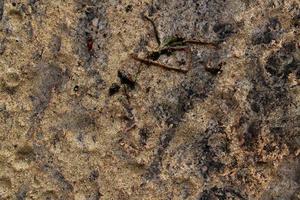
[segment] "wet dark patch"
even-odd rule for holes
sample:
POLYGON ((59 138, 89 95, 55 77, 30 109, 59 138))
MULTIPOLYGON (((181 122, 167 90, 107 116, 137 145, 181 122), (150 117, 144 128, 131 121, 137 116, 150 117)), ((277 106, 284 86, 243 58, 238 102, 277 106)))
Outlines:
POLYGON ((34 149, 30 146, 24 146, 20 148, 19 148, 16 154, 17 158, 22 160, 31 161, 35 160, 35 154, 34 149))
POLYGON ((199 166, 202 166, 199 168, 201 173, 205 179, 209 178, 209 176, 215 173, 219 173, 223 171, 225 168, 225 164, 219 161, 218 160, 215 154, 207 144, 203 143, 203 156, 199 162, 199 166))
POLYGON ((16 195, 16 199, 19 200, 25 200, 27 196, 28 190, 29 189, 25 186, 21 186, 17 192, 16 195))
POLYGON ((82 8, 83 9, 78 11, 83 13, 78 24, 77 31, 78 35, 77 36, 79 42, 78 45, 78 52, 79 56, 83 61, 83 66, 85 69, 94 68, 98 66, 102 68, 107 65, 107 57, 106 52, 107 39, 110 35, 109 25, 106 16, 106 7, 107 7, 105 3, 100 3, 96 1, 88 1, 86 5, 84 2, 80 3, 82 8))
POLYGON ((60 52, 62 43, 61 37, 56 35, 54 35, 51 42, 49 46, 53 54, 56 55, 60 52))
POLYGON ((167 97, 165 101, 159 103, 153 107, 154 114, 158 120, 164 120, 167 124, 171 125, 178 125, 182 118, 185 113, 193 108, 194 101, 199 102, 205 99, 207 95, 214 85, 214 76, 204 70, 204 67, 201 66, 194 69, 186 79, 182 82, 178 88, 174 88, 165 95, 167 97))
POLYGON ((217 35, 220 40, 224 40, 231 36, 236 32, 234 26, 234 25, 227 23, 216 23, 218 24, 214 25, 213 30, 217 35))
POLYGON ((103 195, 98 191, 94 191, 96 192, 92 192, 94 193, 89 195, 88 196, 87 200, 100 200, 103 195))
POLYGON ((34 5, 38 0, 28 0, 28 2, 30 5, 34 5))
POLYGON ((10 95, 14 95, 17 91, 20 83, 21 82, 21 78, 19 74, 17 73, 7 73, 4 78, 5 79, 0 79, 0 90, 2 90, 8 94, 10 95))
POLYGON ((293 42, 288 42, 283 44, 283 49, 288 53, 292 53, 296 51, 297 49, 297 44, 293 42))
POLYGON ((267 61, 266 70, 270 70, 267 66, 277 66, 274 72, 269 71, 270 76, 266 77, 262 76, 261 70, 264 70, 262 66, 258 63, 251 66, 251 73, 253 87, 248 94, 247 99, 253 112, 248 115, 247 129, 243 130, 244 144, 245 148, 252 151, 257 145, 262 126, 269 128, 271 136, 276 141, 278 145, 290 140, 289 136, 293 126, 291 125, 289 129, 287 123, 294 123, 292 119, 289 122, 290 116, 284 111, 288 110, 292 102, 291 96, 289 95, 286 77, 291 72, 286 72, 282 66, 286 66, 286 52, 295 52, 295 45, 286 43, 278 52, 270 56, 267 61), (269 121, 269 118, 276 112, 276 120, 269 121))
POLYGON ((270 18, 268 23, 267 28, 270 29, 279 31, 281 28, 282 27, 280 22, 278 18, 274 17, 272 18, 270 18))
POLYGON ((285 43, 281 49, 271 54, 267 59, 267 63, 265 67, 266 71, 271 74, 272 78, 276 80, 281 79, 285 81, 287 81, 288 75, 298 69, 300 65, 300 61, 295 58, 293 54, 296 50, 297 48, 296 43, 292 42, 288 42, 290 43, 285 43))
POLYGON ((31 126, 27 133, 27 137, 32 137, 36 133, 40 123, 44 115, 44 112, 48 106, 51 100, 52 94, 54 92, 59 92, 59 90, 64 83, 66 83, 69 77, 68 75, 68 71, 64 72, 57 65, 53 64, 48 64, 42 63, 38 65, 38 70, 36 73, 36 79, 34 80, 35 86, 33 93, 29 96, 32 102, 34 109, 31 118, 32 125, 31 126))
POLYGON ((246 200, 246 198, 238 191, 228 187, 226 188, 218 188, 216 186, 204 191, 199 199, 200 200, 211 200, 215 199, 224 200, 229 200, 233 199, 238 200, 246 200))
POLYGON ((0 55, 3 55, 6 49, 6 41, 3 39, 4 40, 0 41, 0 55))
POLYGON ((142 145, 146 145, 148 139, 150 135, 151 134, 149 129, 147 128, 142 128, 141 130, 140 128, 139 134, 140 138, 140 142, 142 145))
POLYGON ((60 185, 62 190, 65 191, 69 191, 67 192, 73 191, 73 187, 71 183, 68 183, 70 182, 66 180, 64 176, 59 169, 53 167, 47 164, 46 163, 43 167, 44 170, 50 173, 55 180, 57 180, 57 181, 60 185))
POLYGON ((89 127, 94 127, 95 125, 95 119, 93 117, 86 113, 82 112, 81 113, 79 112, 77 113, 75 112, 70 115, 71 119, 71 124, 70 124, 73 129, 74 127, 74 130, 81 130, 85 129, 89 127))
POLYGON ((195 39, 203 36, 210 41, 223 41, 232 35, 234 31, 229 23, 223 23, 224 15, 230 15, 226 9, 228 6, 228 2, 215 0, 193 1, 176 1, 172 0, 170 1, 156 1, 149 7, 153 9, 152 15, 156 14, 156 16, 159 16, 159 20, 156 20, 156 24, 160 32, 166 32, 162 38, 163 39, 169 36, 177 36, 182 37, 186 39, 195 39), (218 34, 213 34, 209 33, 211 24, 215 24, 215 22, 220 22, 215 29, 218 34))
MULTIPOLYGON (((270 152, 274 152, 276 150, 276 146, 275 146, 271 144, 266 144, 263 149, 267 152, 270 153, 270 152)), ((264 162, 263 163, 264 165, 264 162)))
POLYGON ((142 34, 141 38, 140 38, 138 43, 134 49, 135 54, 136 53, 141 52, 146 52, 149 50, 146 48, 148 45, 149 41, 147 37, 143 35, 142 34))
POLYGON ((147 169, 147 172, 143 175, 143 179, 144 178, 147 180, 157 179, 158 178, 161 171, 161 163, 162 159, 160 157, 163 155, 159 155, 157 154, 156 158, 152 160, 151 164, 150 165, 147 169))
POLYGON ((88 69, 87 72, 88 76, 92 78, 93 78, 94 82, 97 86, 100 85, 104 84, 104 81, 100 73, 95 69, 88 69))
MULTIPOLYGON (((63 199, 71 199, 70 195, 71 195, 73 191, 73 187, 70 181, 66 179, 63 173, 61 168, 54 163, 57 161, 55 157, 46 147, 47 145, 43 142, 45 141, 40 141, 39 140, 40 144, 36 144, 35 141, 33 147, 35 154, 37 167, 39 167, 40 171, 46 175, 48 175, 45 177, 49 177, 45 180, 47 182, 54 183, 58 188, 60 192, 59 196, 63 199)), ((56 197, 59 194, 55 194, 56 197)))
POLYGON ((56 170, 54 170, 53 173, 53 177, 62 184, 62 189, 64 190, 68 190, 72 191, 73 190, 73 186, 66 180, 64 176, 60 171, 56 170))
POLYGON ((100 97, 101 93, 102 90, 106 89, 106 83, 103 79, 102 76, 98 70, 91 68, 90 69, 86 69, 88 75, 90 79, 91 80, 89 85, 88 88, 84 88, 85 90, 84 92, 82 89, 82 92, 87 93, 90 97, 98 99, 100 97))
POLYGON ((11 95, 15 95, 17 91, 16 92, 16 88, 12 87, 8 87, 5 85, 3 86, 1 87, 3 87, 3 91, 8 94, 11 95))
POLYGON ((245 133, 244 134, 244 146, 245 146, 250 149, 252 149, 257 146, 258 142, 258 138, 261 132, 261 121, 255 121, 250 123, 245 133))
POLYGON ((261 112, 265 107, 267 104, 268 106, 268 102, 272 100, 267 96, 263 95, 261 95, 258 91, 257 94, 255 89, 253 90, 248 94, 252 97, 249 98, 253 99, 253 101, 250 105, 252 110, 257 113, 261 112))
POLYGON ((162 120, 166 122, 167 124, 172 125, 177 125, 179 124, 181 119, 184 114, 185 113, 192 108, 192 106, 191 102, 185 102, 186 98, 183 97, 185 96, 180 96, 177 104, 163 103, 160 104, 155 108, 154 109, 155 114, 159 120, 162 120))
POLYGON ((266 31, 262 33, 258 33, 253 36, 252 39, 252 43, 253 45, 264 44, 268 44, 273 40, 275 39, 275 35, 271 32, 269 31, 271 30, 266 30, 266 31))
POLYGON ((255 86, 249 93, 247 98, 248 98, 250 105, 251 108, 255 113, 260 114, 265 114, 269 113, 278 107, 286 106, 290 104, 290 100, 287 89, 279 81, 278 85, 270 86, 255 86))
POLYGON ((255 45, 263 44, 267 44, 271 43, 272 40, 275 40, 280 33, 281 25, 280 20, 279 22, 278 18, 270 18, 267 24, 262 28, 261 32, 255 33, 252 37, 252 44, 255 45))
POLYGON ((46 64, 40 64, 39 67, 40 68, 37 75, 37 88, 35 88, 35 92, 34 93, 31 97, 32 102, 33 100, 34 110, 34 115, 38 115, 42 113, 47 107, 50 101, 52 95, 52 91, 55 90, 57 91, 63 83, 67 80, 68 76, 67 72, 63 72, 57 65, 53 64, 48 65, 46 64))
POLYGON ((51 128, 50 131, 51 131, 53 135, 52 134, 52 139, 51 143, 54 147, 55 148, 61 143, 64 136, 63 131, 55 128, 51 128))
POLYGON ((145 177, 147 179, 158 178, 160 172, 162 157, 164 154, 165 150, 169 145, 173 138, 176 132, 176 128, 180 125, 180 123, 186 112, 192 109, 194 103, 198 103, 204 100, 207 96, 209 92, 213 89, 214 84, 214 76, 204 70, 204 67, 198 67, 192 71, 188 77, 181 83, 180 87, 172 89, 166 96, 166 101, 158 103, 153 109, 154 114, 160 122, 162 120, 173 127, 171 128, 161 134, 156 155, 151 164, 147 170, 145 177), (171 98, 168 102, 168 97, 171 98), (176 99, 176 101, 173 100, 176 99))
POLYGON ((299 26, 300 28, 300 14, 299 14, 295 16, 294 16, 292 20, 292 24, 293 26, 298 28, 299 26))
POLYGON ((44 191, 40 198, 44 200, 50 200, 59 199, 57 193, 56 192, 52 190, 49 190, 45 192, 44 191))
POLYGON ((4 0, 0 0, 0 22, 2 20, 4 11, 4 0))
POLYGON ((273 135, 277 135, 282 136, 284 133, 284 128, 282 127, 270 127, 270 133, 273 135))
POLYGON ((147 6, 147 13, 149 17, 151 17, 160 10, 160 6, 158 1, 152 4, 148 5, 147 6))
POLYGON ((195 156, 194 156, 197 161, 197 166, 200 173, 205 179, 209 177, 211 175, 215 173, 219 173, 223 171, 224 170, 226 166, 222 163, 220 158, 221 158, 223 154, 227 154, 230 152, 229 147, 230 141, 229 141, 224 133, 224 129, 222 125, 219 123, 217 123, 210 126, 206 129, 205 133, 198 135, 204 135, 205 137, 195 141, 193 145, 193 149, 195 156), (212 144, 211 137, 216 137, 214 136, 218 136, 218 140, 213 139, 213 143, 212 144))
POLYGON ((50 139, 51 137, 51 144, 55 147, 64 145, 64 135, 62 132, 63 128, 65 130, 71 130, 74 134, 72 135, 75 140, 75 137, 80 144, 80 146, 84 144, 86 135, 90 135, 90 131, 94 130, 96 126, 95 118, 93 116, 94 111, 87 112, 87 110, 83 108, 79 105, 76 105, 74 110, 66 113, 57 120, 55 127, 51 127, 47 133, 47 134, 51 134, 50 139))
POLYGON ((38 12, 39 9, 38 8, 39 5, 38 0, 28 0, 28 4, 31 8, 33 14, 39 13, 38 12))
POLYGON ((155 157, 148 168, 146 173, 144 174, 144 178, 148 180, 158 178, 161 171, 161 167, 162 157, 166 148, 168 147, 170 142, 173 138, 176 130, 175 128, 172 128, 168 130, 161 135, 157 151, 155 157))
POLYGON ((5 123, 11 116, 10 112, 7 110, 6 105, 0 105, 0 114, 1 120, 2 118, 5 123))
POLYGON ((86 16, 88 21, 89 21, 93 20, 96 16, 96 12, 95 14, 96 10, 94 8, 90 7, 89 7, 85 10, 85 14, 86 16))

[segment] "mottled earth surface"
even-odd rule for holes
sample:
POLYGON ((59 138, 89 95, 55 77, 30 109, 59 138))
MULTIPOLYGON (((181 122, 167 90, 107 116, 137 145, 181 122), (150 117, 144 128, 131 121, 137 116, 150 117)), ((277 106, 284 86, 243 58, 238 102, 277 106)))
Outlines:
POLYGON ((300 200, 300 4, 299 0, 50 0, 0 0, 0 199, 35 200, 171 200, 257 200, 300 200))

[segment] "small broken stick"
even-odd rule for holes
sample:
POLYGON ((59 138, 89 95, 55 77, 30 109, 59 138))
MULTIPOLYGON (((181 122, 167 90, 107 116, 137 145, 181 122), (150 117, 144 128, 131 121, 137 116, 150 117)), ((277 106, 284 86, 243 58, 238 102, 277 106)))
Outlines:
POLYGON ((133 59, 146 64, 148 65, 152 65, 156 66, 169 70, 171 70, 183 73, 187 73, 188 71, 187 69, 183 69, 171 67, 167 65, 159 63, 160 62, 157 62, 146 59, 138 57, 136 54, 130 54, 130 55, 133 59))
POLYGON ((143 13, 142 16, 143 18, 150 22, 153 28, 156 41, 159 47, 161 44, 161 43, 158 31, 154 22, 152 19, 143 13))
POLYGON ((184 40, 183 43, 188 44, 192 44, 205 46, 214 48, 218 48, 219 46, 219 44, 214 42, 206 42, 198 40, 184 40))
POLYGON ((136 127, 138 125, 135 123, 130 126, 125 128, 124 127, 123 133, 127 133, 136 127))

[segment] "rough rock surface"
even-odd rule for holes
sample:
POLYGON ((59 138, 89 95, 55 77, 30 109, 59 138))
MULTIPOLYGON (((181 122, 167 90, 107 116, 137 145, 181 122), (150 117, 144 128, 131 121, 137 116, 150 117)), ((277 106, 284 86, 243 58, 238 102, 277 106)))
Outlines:
POLYGON ((300 199, 300 86, 300 0, 43 0, 0 0, 0 199, 69 200, 136 200, 230 200, 258 199, 269 200, 300 199))

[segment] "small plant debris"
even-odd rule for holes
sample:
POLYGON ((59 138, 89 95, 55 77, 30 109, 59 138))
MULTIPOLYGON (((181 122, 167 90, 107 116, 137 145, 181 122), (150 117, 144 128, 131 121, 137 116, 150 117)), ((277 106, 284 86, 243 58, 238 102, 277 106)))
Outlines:
MULTIPOLYGON (((191 40, 180 37, 174 36, 176 37, 170 37, 168 38, 162 43, 160 39, 159 34, 155 25, 154 21, 149 17, 144 14, 142 14, 142 18, 150 22, 153 28, 156 41, 158 45, 158 47, 156 50, 148 52, 148 55, 144 58, 140 57, 136 54, 130 54, 130 57, 137 61, 141 62, 148 65, 152 65, 163 68, 169 70, 171 70, 183 73, 187 73, 191 67, 191 52, 190 45, 200 45, 205 46, 211 48, 216 48, 218 47, 218 43, 214 42, 207 42, 199 40, 191 40), (185 69, 174 67, 164 64, 156 61, 159 60, 160 56, 164 55, 171 56, 172 54, 173 53, 178 51, 185 51, 189 60, 185 69)), ((231 26, 223 28, 223 26, 219 28, 216 31, 223 33, 222 37, 225 38, 227 35, 231 34, 230 29, 231 26)))
POLYGON ((119 70, 118 72, 118 76, 120 80, 121 84, 127 85, 130 89, 134 89, 136 84, 136 82, 132 80, 132 79, 129 74, 128 74, 124 71, 123 70, 119 70))
POLYGON ((189 71, 186 69, 181 69, 168 66, 169 65, 162 64, 158 62, 153 61, 146 59, 141 58, 139 57, 135 54, 131 54, 130 56, 134 59, 148 65, 152 65, 160 67, 165 69, 172 70, 185 73, 189 71))
POLYGON ((109 89, 109 96, 112 96, 119 92, 120 88, 120 87, 117 83, 113 83, 109 89))

